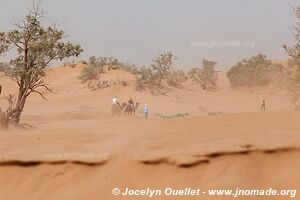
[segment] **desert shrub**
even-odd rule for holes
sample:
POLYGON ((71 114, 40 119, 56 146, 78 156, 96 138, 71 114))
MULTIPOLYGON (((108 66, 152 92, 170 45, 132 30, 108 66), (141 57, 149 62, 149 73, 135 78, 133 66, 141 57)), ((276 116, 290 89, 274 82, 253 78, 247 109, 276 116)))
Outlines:
POLYGON ((83 64, 87 64, 94 65, 100 60, 101 60, 101 62, 105 63, 104 66, 105 66, 109 69, 107 70, 114 70, 121 69, 128 72, 132 74, 136 74, 138 73, 138 69, 137 66, 128 62, 126 63, 119 61, 117 58, 113 57, 102 57, 96 58, 95 56, 91 56, 93 57, 90 57, 89 62, 83 61, 82 62, 83 64))
POLYGON ((285 73, 285 77, 290 88, 295 88, 296 86, 297 90, 299 90, 300 82, 300 58, 295 57, 290 59, 289 59, 288 63, 288 67, 282 71, 285 73))
POLYGON ((216 81, 217 83, 217 74, 215 68, 216 62, 207 60, 204 59, 202 62, 202 69, 198 68, 194 68, 188 72, 188 74, 193 82, 201 86, 202 89, 206 90, 215 89, 217 86, 216 81))
POLYGON ((72 61, 68 61, 64 62, 63 66, 64 64, 64 68, 65 67, 75 68, 77 64, 76 64, 74 60, 72 61))
POLYGON ((136 73, 137 69, 135 65, 129 64, 125 64, 121 62, 119 62, 117 58, 111 57, 99 57, 91 56, 88 62, 88 66, 84 67, 79 77, 78 77, 81 81, 82 85, 87 83, 87 85, 90 89, 95 90, 102 88, 108 87, 112 85, 117 85, 128 86, 129 84, 127 81, 118 79, 119 80, 111 81, 107 81, 103 80, 102 76, 105 72, 105 67, 108 67, 108 70, 111 70, 122 69, 132 73, 136 73))
POLYGON ((136 81, 136 89, 138 90, 142 90, 147 88, 154 94, 165 94, 165 88, 163 84, 163 80, 173 71, 173 66, 172 68, 173 63, 176 59, 172 52, 168 51, 170 52, 165 52, 160 54, 153 59, 153 63, 148 67, 143 67, 138 71, 138 75, 136 81))
POLYGON ((96 65, 100 63, 102 64, 100 65, 107 66, 108 68, 108 70, 114 70, 119 69, 120 62, 119 62, 117 58, 111 56, 109 57, 98 57, 98 58, 94 56, 91 56, 89 59, 89 60, 88 64, 91 65, 96 65))
POLYGON ((153 72, 153 73, 159 80, 160 81, 168 75, 170 74, 173 68, 173 63, 176 58, 174 57, 173 53, 169 51, 170 52, 166 52, 162 53, 154 58, 153 61, 153 62, 150 66, 150 67, 153 72))
POLYGON ((13 114, 14 104, 15 104, 15 100, 14 96, 10 94, 6 97, 5 97, 8 103, 8 106, 6 110, 2 110, 1 106, 0 109, 0 129, 7 130, 8 130, 9 126, 9 122, 10 118, 13 114))
POLYGON ((138 70, 137 66, 133 64, 127 63, 126 64, 121 62, 120 64, 119 62, 118 68, 128 72, 132 74, 138 74, 138 70))
POLYGON ((119 65, 120 63, 117 58, 111 56, 109 57, 104 58, 106 59, 106 65, 108 66, 108 70, 115 70, 119 69, 119 65))
POLYGON ((283 88, 281 89, 284 89, 290 92, 289 99, 290 97, 290 101, 294 107, 295 110, 298 110, 299 108, 300 92, 300 84, 292 82, 288 82, 288 84, 283 88))
POLYGON ((158 113, 154 116, 164 119, 172 119, 181 118, 189 116, 189 113, 178 113, 174 115, 163 115, 159 113, 158 113))
POLYGON ((244 59, 240 61, 235 65, 227 72, 227 76, 232 86, 232 87, 245 86, 265 86, 272 82, 274 75, 278 73, 279 74, 283 73, 283 66, 279 64, 272 64, 271 60, 267 59, 266 55, 260 54, 256 55, 258 56, 254 56, 248 59, 244 59))
POLYGON ((93 56, 89 58, 89 65, 83 68, 79 77, 78 77, 81 81, 82 84, 88 83, 87 84, 89 88, 94 90, 100 88, 108 87, 108 83, 102 79, 102 75, 104 72, 104 67, 106 64, 106 59, 101 57, 97 58, 93 56))
POLYGON ((177 70, 179 71, 174 71, 172 72, 168 75, 166 80, 169 86, 176 87, 182 87, 182 83, 186 81, 187 79, 186 75, 185 74, 182 70, 177 70))
POLYGON ((153 75, 151 69, 144 66, 138 70, 138 75, 136 79, 136 89, 140 91, 146 89, 146 88, 149 84, 153 84, 151 82, 153 79, 153 75))
POLYGON ((210 112, 209 111, 208 116, 215 116, 220 115, 224 115, 224 113, 220 111, 216 112, 210 112))

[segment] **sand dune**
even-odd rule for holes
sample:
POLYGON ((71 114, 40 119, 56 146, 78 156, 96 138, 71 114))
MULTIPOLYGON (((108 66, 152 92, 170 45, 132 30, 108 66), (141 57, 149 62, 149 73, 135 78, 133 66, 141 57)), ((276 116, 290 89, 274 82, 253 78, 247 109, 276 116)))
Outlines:
MULTIPOLYGON (((118 199, 110 191, 115 187, 156 188, 175 187, 199 187, 203 189, 267 188, 300 189, 300 176, 298 172, 300 164, 300 111, 294 111, 287 92, 275 88, 253 89, 231 89, 224 73, 219 73, 219 90, 211 92, 204 91, 188 83, 181 89, 171 88, 167 96, 154 96, 147 92, 138 92, 133 89, 134 76, 121 70, 106 72, 105 79, 112 80, 119 78, 129 80, 129 87, 115 86, 92 92, 77 79, 83 66, 78 66, 74 68, 62 67, 50 69, 47 81, 52 85, 55 93, 47 94, 48 101, 43 101, 37 94, 30 97, 24 111, 22 121, 35 126, 33 130, 20 130, 13 128, 8 132, 0 132, 0 199, 28 199, 32 200, 51 199, 118 199), (112 118, 110 112, 111 100, 116 94, 123 103, 131 97, 142 104, 147 103, 150 108, 150 116, 148 120, 143 119, 140 106, 135 117, 128 117, 123 115, 119 118, 112 118), (179 113, 189 113, 188 117, 166 120, 154 115, 158 114, 170 116, 179 113), (268 112, 259 112, 261 99, 266 99, 268 112), (209 112, 221 112, 225 115, 208 116, 209 112)), ((17 89, 9 80, 1 80, 5 95, 17 89)), ((198 199, 216 199, 216 197, 205 196, 198 199)), ((134 199, 134 197, 121 197, 119 199, 134 199)), ((136 197, 136 199, 149 199, 149 197, 136 197)), ((179 199, 195 199, 190 196, 179 199)), ((278 199, 287 199, 279 195, 278 199)), ((4 102, 2 94, 0 102, 4 102)), ((169 199, 159 197, 153 199, 169 199)))

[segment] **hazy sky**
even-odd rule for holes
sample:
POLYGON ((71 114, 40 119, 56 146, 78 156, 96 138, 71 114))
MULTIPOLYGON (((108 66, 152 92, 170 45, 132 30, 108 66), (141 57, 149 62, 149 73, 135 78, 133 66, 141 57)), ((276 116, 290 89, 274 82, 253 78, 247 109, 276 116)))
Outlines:
MULTIPOLYGON (((230 67, 240 59, 261 53, 266 54, 269 58, 280 60, 287 58, 281 44, 293 44, 291 29, 297 21, 291 7, 300 5, 300 0, 166 0, 42 0, 42 6, 46 13, 49 21, 55 21, 64 28, 70 41, 81 44, 85 51, 81 58, 85 59, 92 55, 99 56, 114 56, 123 61, 128 61, 140 66, 151 64, 152 57, 163 51, 171 50, 178 58, 176 67, 190 67, 199 66, 203 58, 217 61, 220 69, 230 67)), ((5 31, 12 28, 11 24, 15 19, 23 17, 27 10, 31 5, 31 0, 1 0, 0 15, 0 31, 5 31)))

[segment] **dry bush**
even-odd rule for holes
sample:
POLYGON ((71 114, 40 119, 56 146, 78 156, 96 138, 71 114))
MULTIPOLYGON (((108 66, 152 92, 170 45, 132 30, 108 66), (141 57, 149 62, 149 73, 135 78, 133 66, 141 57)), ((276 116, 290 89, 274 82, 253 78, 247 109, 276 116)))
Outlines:
POLYGON ((300 82, 300 63, 294 59, 293 58, 293 63, 289 65, 287 69, 285 69, 285 76, 286 80, 289 85, 290 86, 288 87, 293 89, 295 87, 297 88, 299 86, 300 82))
POLYGON ((274 76, 278 77, 284 73, 284 68, 282 65, 278 64, 272 64, 271 60, 267 59, 266 55, 260 54, 256 55, 258 56, 254 56, 248 59, 244 59, 240 61, 235 65, 227 72, 227 76, 232 86, 232 87, 245 86, 266 86, 271 83, 274 79, 274 76))
POLYGON ((291 83, 290 81, 290 84, 287 86, 287 90, 291 93, 290 100, 293 105, 295 110, 298 110, 299 109, 298 102, 300 98, 300 84, 291 83))
POLYGON ((8 103, 8 106, 6 110, 4 111, 3 112, 1 106, 0 109, 0 128, 4 130, 8 130, 9 126, 9 124, 12 114, 13 116, 14 110, 15 99, 13 95, 8 95, 10 96, 5 97, 8 103))
POLYGON ((185 74, 182 70, 177 70, 179 71, 174 71, 172 72, 168 75, 166 80, 169 86, 181 88, 179 87, 182 87, 182 83, 184 83, 187 79, 186 75, 185 74))
POLYGON ((137 91, 142 91, 147 89, 154 95, 161 95, 166 94, 166 88, 162 86, 162 84, 160 80, 155 79, 155 76, 152 71, 148 68, 142 67, 144 68, 141 68, 135 82, 135 87, 137 91))
POLYGON ((146 89, 149 84, 151 84, 153 77, 152 79, 153 75, 151 69, 146 67, 143 67, 139 69, 137 78, 136 79, 136 90, 141 91, 146 89))
POLYGON ((104 72, 104 66, 106 66, 106 61, 105 59, 101 57, 97 58, 93 56, 89 58, 89 65, 83 68, 79 77, 78 77, 81 81, 82 85, 83 84, 87 83, 87 86, 92 90, 96 90, 96 89, 108 87, 108 86, 107 82, 102 79, 102 75, 104 72))
POLYGON ((118 64, 118 68, 128 72, 132 74, 138 74, 138 69, 136 65, 128 63, 126 63, 126 64, 121 62, 118 64))
POLYGON ((143 90, 147 88, 149 89, 152 94, 166 94, 166 89, 163 84, 163 81, 168 77, 166 76, 170 75, 173 70, 173 69, 172 65, 176 58, 173 54, 173 53, 169 51, 170 52, 165 52, 160 54, 153 59, 153 63, 148 67, 143 67, 139 70, 138 75, 136 81, 136 89, 139 90, 143 90))
POLYGON ((74 60, 73 61, 69 61, 64 63, 64 67, 68 67, 67 66, 71 68, 75 68, 77 64, 76 64, 74 60))
POLYGON ((125 69, 123 70, 129 71, 133 74, 136 69, 135 65, 129 65, 131 64, 126 65, 118 61, 118 59, 113 57, 101 57, 95 58, 97 57, 93 56, 89 58, 89 62, 88 66, 84 67, 79 77, 78 77, 81 81, 82 84, 87 84, 87 85, 91 90, 95 90, 112 86, 113 85, 118 85, 127 86, 130 84, 125 80, 120 80, 118 77, 118 80, 112 81, 108 81, 103 79, 102 76, 105 72, 105 67, 108 67, 108 70, 125 69))
POLYGON ((111 57, 106 57, 106 61, 107 61, 106 65, 108 66, 108 70, 115 70, 119 69, 119 65, 120 63, 117 58, 110 56, 111 57))
POLYGON ((194 68, 188 72, 189 77, 191 78, 192 82, 197 84, 201 86, 202 89, 207 90, 211 90, 216 88, 217 86, 216 81, 217 83, 217 74, 215 68, 216 62, 207 60, 203 60, 202 63, 202 69, 196 68, 194 68))
POLYGON ((178 113, 174 115, 163 115, 159 113, 155 114, 155 116, 163 119, 173 119, 186 117, 190 115, 189 113, 178 113))

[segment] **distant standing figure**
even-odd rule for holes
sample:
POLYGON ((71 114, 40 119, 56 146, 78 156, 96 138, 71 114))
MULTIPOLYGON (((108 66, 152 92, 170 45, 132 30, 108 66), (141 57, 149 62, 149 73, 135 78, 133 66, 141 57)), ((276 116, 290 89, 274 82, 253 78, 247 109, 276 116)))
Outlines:
POLYGON ((262 100, 261 109, 261 111, 266 111, 266 105, 265 100, 262 100))
POLYGON ((118 104, 118 100, 116 96, 112 99, 112 104, 114 105, 118 104))
POLYGON ((144 117, 147 118, 148 118, 149 109, 147 104, 145 104, 144 107, 143 111, 144 113, 144 117))

